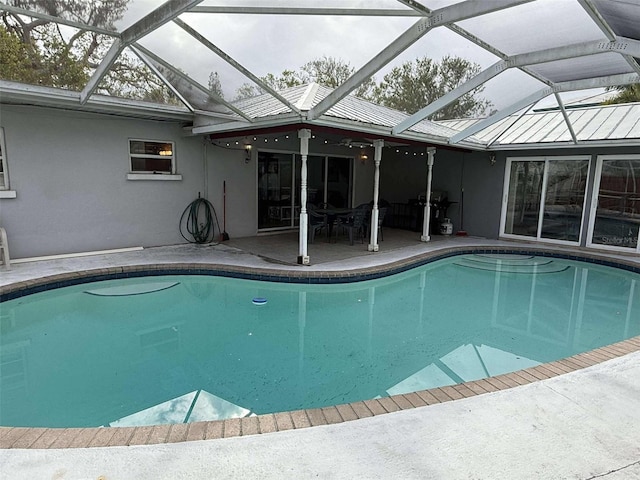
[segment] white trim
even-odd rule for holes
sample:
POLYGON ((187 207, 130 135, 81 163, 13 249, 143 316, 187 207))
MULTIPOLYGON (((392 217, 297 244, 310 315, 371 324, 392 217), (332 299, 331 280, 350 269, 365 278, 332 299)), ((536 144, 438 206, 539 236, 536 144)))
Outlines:
POLYGON ((17 196, 17 194, 15 190, 0 190, 0 199, 5 199, 16 198, 17 196))
POLYGON ((604 160, 616 159, 621 160, 640 160, 640 155, 636 154, 624 154, 618 155, 612 154, 610 155, 598 155, 591 199, 589 221, 586 246, 591 248, 595 248, 610 251, 631 253, 636 252, 640 253, 640 230, 638 242, 636 248, 632 248, 593 243, 593 239, 600 187, 602 171, 604 160))
POLYGON ((169 174, 161 173, 157 174, 149 173, 138 173, 140 174, 132 173, 128 173, 127 176, 127 180, 142 181, 150 180, 155 181, 182 181, 182 174, 169 174))
POLYGON ((123 253, 143 250, 142 245, 137 247, 133 247, 116 249, 97 251, 93 251, 74 253, 35 257, 30 257, 18 259, 12 259, 12 263, 23 263, 39 261, 73 258, 106 254, 119 253, 123 253))

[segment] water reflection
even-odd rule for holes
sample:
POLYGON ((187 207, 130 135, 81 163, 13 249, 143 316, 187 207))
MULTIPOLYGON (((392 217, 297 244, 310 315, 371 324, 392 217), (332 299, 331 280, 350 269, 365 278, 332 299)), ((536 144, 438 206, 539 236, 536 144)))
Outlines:
MULTIPOLYGON (((571 355, 640 334, 640 276, 602 267, 553 259, 522 256, 473 256, 439 262, 385 279, 349 284, 323 285, 274 284, 225 278, 181 277, 179 286, 142 295, 114 296, 85 295, 82 285, 2 304, 0 382, 0 423, 5 425, 58 426, 139 425, 218 419, 338 404, 466 381, 516 370, 571 355), (268 304, 256 307, 250 300, 255 297, 268 298, 268 304)), ((155 284, 172 279, 154 278, 155 284)), ((133 279, 128 287, 145 280, 133 279)), ((109 284, 95 288, 122 287, 109 284)))

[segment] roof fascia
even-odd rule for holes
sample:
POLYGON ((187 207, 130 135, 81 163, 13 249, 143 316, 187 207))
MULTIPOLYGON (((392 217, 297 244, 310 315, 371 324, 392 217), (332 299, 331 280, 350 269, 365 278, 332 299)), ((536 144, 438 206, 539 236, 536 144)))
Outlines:
MULTIPOLYGON (((309 121, 292 114, 288 114, 264 120, 258 120, 252 123, 237 121, 211 125, 196 126, 191 129, 193 135, 209 134, 219 138, 225 138, 253 134, 268 131, 284 131, 299 128, 306 128, 338 131, 349 132, 356 132, 370 138, 375 139, 379 138, 394 142, 427 145, 435 145, 440 147, 458 151, 467 150, 484 150, 486 146, 482 144, 466 143, 454 146, 449 145, 447 137, 433 137, 415 132, 407 132, 399 136, 390 135, 390 128, 368 124, 364 124, 349 120, 322 117, 322 118, 309 121)), ((195 124, 199 120, 196 116, 195 124)))
POLYGON ((417 132, 406 132, 401 135, 392 135, 388 127, 375 126, 370 124, 360 124, 350 120, 320 117, 322 118, 306 122, 313 128, 315 126, 334 128, 356 132, 375 138, 379 138, 395 142, 412 142, 433 145, 444 148, 461 151, 462 150, 485 150, 485 145, 469 143, 461 144, 454 146, 448 144, 447 138, 443 137, 428 136, 417 132))
MULTIPOLYGON (((208 123, 198 126, 193 127, 192 131, 194 135, 205 134, 209 134, 223 132, 232 132, 238 130, 269 128, 284 125, 300 123, 301 117, 292 113, 290 114, 284 114, 273 117, 267 117, 263 119, 255 119, 251 122, 238 120, 228 122, 212 124, 208 123)), ((195 123, 201 121, 208 122, 201 118, 196 117, 195 123)))
POLYGON ((640 57, 640 42, 635 40, 622 37, 617 37, 611 42, 596 41, 587 42, 521 54, 508 57, 504 60, 497 62, 463 84, 459 86, 412 115, 394 127, 394 134, 400 133, 435 113, 469 92, 508 69, 558 60, 591 55, 611 51, 620 53, 625 52, 640 57))
POLYGON ((194 117, 188 110, 178 107, 144 102, 128 99, 98 95, 93 96, 90 101, 83 105, 79 103, 79 93, 55 88, 21 84, 16 82, 11 82, 0 80, 0 98, 4 104, 23 104, 27 103, 32 106, 38 106, 69 109, 101 113, 148 118, 185 121, 191 121, 194 117))
POLYGON ((179 19, 174 19, 174 23, 179 26, 194 38, 234 68, 244 75, 252 80, 264 90, 297 114, 300 114, 300 110, 276 91, 247 69, 229 55, 223 51, 194 29, 183 21, 179 19))
POLYGON ((117 38, 121 37, 119 32, 98 27, 79 22, 74 21, 63 18, 29 10, 4 4, 0 4, 0 11, 5 11, 17 15, 29 16, 30 17, 45 20, 79 29, 117 38))
POLYGON ((80 102, 84 104, 93 93, 107 73, 117 58, 127 46, 132 44, 152 31, 171 21, 185 11, 201 2, 203 0, 168 0, 159 7, 126 29, 121 33, 120 38, 115 40, 107 54, 85 86, 80 95, 80 102))
POLYGON ((518 144, 500 144, 498 143, 488 148, 487 151, 501 151, 555 149, 597 148, 598 147, 640 147, 640 139, 635 139, 631 140, 606 140, 580 141, 576 144, 569 142, 518 144))
POLYGON ((308 119, 318 118, 359 86, 365 80, 373 75, 395 58, 398 54, 404 51, 434 28, 477 16, 486 14, 532 1, 533 0, 497 0, 489 2, 478 2, 474 0, 467 0, 426 14, 426 18, 419 20, 356 72, 308 112, 308 119))

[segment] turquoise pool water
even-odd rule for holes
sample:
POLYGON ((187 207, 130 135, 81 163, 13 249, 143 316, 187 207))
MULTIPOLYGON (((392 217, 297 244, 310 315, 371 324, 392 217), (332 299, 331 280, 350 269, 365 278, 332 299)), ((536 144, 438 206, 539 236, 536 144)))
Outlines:
POLYGON ((26 296, 0 304, 0 425, 61 427, 143 425, 200 421, 339 404, 456 383, 491 376, 562 358, 640 334, 640 275, 617 269, 553 258, 512 255, 469 255, 453 257, 382 279, 353 283, 325 285, 271 283, 209 276, 155 276, 83 284, 26 296), (255 298, 266 298, 266 305, 253 304, 255 298))

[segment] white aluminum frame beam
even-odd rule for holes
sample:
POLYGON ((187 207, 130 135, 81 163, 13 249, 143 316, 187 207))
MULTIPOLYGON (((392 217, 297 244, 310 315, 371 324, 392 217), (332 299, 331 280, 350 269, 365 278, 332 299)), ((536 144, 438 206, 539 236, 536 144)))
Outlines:
POLYGON ((155 63, 149 60, 144 54, 137 50, 133 45, 129 47, 140 60, 153 72, 174 95, 193 113, 195 113, 195 108, 169 80, 165 76, 157 67, 155 63))
POLYGON ((100 64, 81 92, 80 97, 81 104, 84 104, 95 90, 106 75, 113 64, 124 49, 149 33, 174 19, 182 13, 201 2, 203 0, 168 0, 159 7, 123 31, 120 35, 119 39, 116 39, 100 64))
POLYGON ((413 25, 355 73, 341 85, 335 89, 312 109, 308 113, 308 119, 312 120, 320 116, 358 87, 364 81, 382 68, 432 29, 459 21, 530 2, 531 0, 496 0, 489 2, 478 2, 474 0, 466 0, 466 1, 435 10, 424 18, 413 25))
POLYGON ((184 30, 203 45, 213 52, 226 62, 255 83, 262 89, 270 94, 286 106, 292 111, 298 114, 301 114, 300 110, 275 90, 243 66, 229 55, 214 44, 182 20, 175 18, 173 22, 184 30))
POLYGON ((455 144, 520 110, 539 101, 547 96, 555 93, 588 89, 597 88, 604 88, 613 86, 640 83, 640 74, 630 73, 595 78, 571 81, 559 83, 552 87, 547 87, 534 93, 487 118, 470 126, 452 137, 449 141, 450 144, 455 144))
POLYGON ((170 82, 175 89, 193 106, 203 110, 207 110, 209 97, 216 102, 225 106, 238 115, 249 122, 253 122, 253 119, 241 110, 176 68, 169 64, 149 50, 138 44, 134 45, 138 55, 143 54, 147 57, 147 61, 150 62, 162 73, 161 80, 170 82), (169 75, 161 70, 161 68, 165 69, 174 77, 169 79, 169 75))
MULTIPOLYGON (((616 34, 606 20, 600 13, 595 4, 590 0, 578 0, 578 2, 598 27, 607 37, 611 41, 615 40, 616 34)), ((640 73, 640 67, 633 56, 624 54, 623 56, 626 61, 636 73, 640 73)))
POLYGON ((494 64, 463 84, 452 90, 398 124, 391 130, 394 135, 401 133, 416 124, 430 116, 489 80, 509 69, 559 60, 586 56, 608 52, 626 53, 636 56, 640 56, 640 41, 623 37, 615 37, 613 41, 608 42, 602 41, 593 41, 542 50, 511 56, 494 64))
POLYGON ((70 20, 60 17, 16 7, 4 4, 0 4, 0 11, 5 11, 16 15, 20 15, 45 20, 79 29, 113 37, 120 37, 120 33, 116 31, 90 25, 83 23, 70 20))
POLYGON ((577 145, 578 143, 577 137, 574 130, 571 122, 566 111, 564 104, 558 92, 554 92, 555 97, 568 129, 572 138, 573 143, 577 145))
POLYGON ((362 8, 364 9, 346 7, 342 8, 300 7, 284 7, 218 6, 197 6, 190 10, 190 13, 225 14, 275 15, 301 15, 354 16, 372 16, 387 17, 391 16, 410 17, 418 17, 423 15, 412 10, 404 9, 400 9, 362 8))

